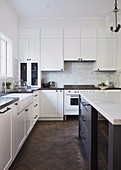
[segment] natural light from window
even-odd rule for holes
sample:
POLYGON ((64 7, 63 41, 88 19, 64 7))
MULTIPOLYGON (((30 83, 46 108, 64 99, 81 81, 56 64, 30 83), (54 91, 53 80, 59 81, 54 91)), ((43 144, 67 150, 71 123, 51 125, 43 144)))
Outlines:
POLYGON ((13 76, 13 72, 12 67, 13 69, 12 62, 13 64, 12 57, 12 41, 9 40, 11 39, 9 39, 2 34, 0 34, 0 77, 4 77, 13 76))

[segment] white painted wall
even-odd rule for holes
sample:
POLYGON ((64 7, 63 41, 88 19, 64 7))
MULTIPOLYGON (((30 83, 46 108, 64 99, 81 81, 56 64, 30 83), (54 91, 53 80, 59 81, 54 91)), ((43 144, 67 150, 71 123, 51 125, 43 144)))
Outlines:
MULTIPOLYGON (((10 39, 11 40, 12 40, 13 47, 12 52, 13 50, 13 61, 15 64, 14 60, 18 58, 17 50, 18 46, 17 48, 17 42, 18 26, 18 19, 15 13, 12 9, 8 4, 6 0, 0 0, 0 32, 10 39)), ((1 76, 0 79, 0 92, 2 89, 2 82, 5 81, 1 79, 1 76)), ((14 70, 13 72, 16 73, 15 69, 14 70)), ((15 73, 14 76, 15 78, 15 73)), ((15 68, 15 66, 13 67, 15 68)))
POLYGON ((13 44, 13 58, 17 58, 17 31, 18 23, 18 19, 11 7, 9 6, 6 0, 0 0, 0 32, 4 34, 7 37, 12 40, 13 44))

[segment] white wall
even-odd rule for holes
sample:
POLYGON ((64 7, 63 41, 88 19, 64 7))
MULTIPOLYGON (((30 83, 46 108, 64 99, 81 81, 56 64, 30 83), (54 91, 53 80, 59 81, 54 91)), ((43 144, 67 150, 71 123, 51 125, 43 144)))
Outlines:
MULTIPOLYGON (((11 40, 12 40, 13 48, 13 59, 17 59, 18 58, 17 51, 17 37, 18 29, 17 31, 18 25, 18 19, 16 15, 9 5, 8 4, 6 0, 0 0, 0 32, 2 33, 11 40)), ((1 92, 1 88, 3 80, 0 80, 0 90, 1 92)), ((15 74, 15 69, 14 72, 15 74)))

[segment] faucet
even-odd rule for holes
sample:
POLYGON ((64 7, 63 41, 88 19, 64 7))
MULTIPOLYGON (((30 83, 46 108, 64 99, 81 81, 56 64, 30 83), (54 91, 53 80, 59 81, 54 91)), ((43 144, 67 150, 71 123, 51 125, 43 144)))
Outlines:
POLYGON ((12 79, 13 80, 12 83, 14 82, 14 78, 12 77, 6 77, 5 80, 4 91, 6 94, 7 88, 6 83, 8 79, 12 79))

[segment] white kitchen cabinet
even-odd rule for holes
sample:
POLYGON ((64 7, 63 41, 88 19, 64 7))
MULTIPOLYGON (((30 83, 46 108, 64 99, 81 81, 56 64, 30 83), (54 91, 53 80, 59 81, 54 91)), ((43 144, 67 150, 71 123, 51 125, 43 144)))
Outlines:
POLYGON ((90 39, 88 38, 95 38, 93 39, 97 38, 97 28, 81 28, 81 36, 82 40, 84 38, 90 39))
POLYGON ((35 60, 39 61, 40 59, 40 40, 38 39, 19 39, 18 46, 19 60, 31 60, 35 61, 35 60))
POLYGON ((80 28, 64 28, 64 39, 74 39, 72 38, 77 39, 75 38, 80 39, 81 38, 81 34, 80 36, 81 32, 80 28))
POLYGON ((63 40, 61 39, 41 39, 41 71, 63 71, 64 69, 63 51, 63 40))
POLYGON ((57 117, 62 118, 63 118, 63 106, 64 100, 63 102, 64 98, 63 100, 64 96, 63 95, 63 90, 58 90, 57 99, 57 117))
POLYGON ((18 102, 17 102, 15 103, 14 104, 14 109, 12 109, 12 152, 13 160, 15 158, 18 152, 18 102))
POLYGON ((64 42, 64 61, 71 61, 80 60, 81 56, 80 55, 81 48, 80 39, 65 39, 64 42))
POLYGON ((81 39, 81 60, 86 61, 95 61, 97 57, 97 39, 81 39))
POLYGON ((32 111, 32 121, 33 127, 34 125, 38 119, 39 118, 40 108, 40 104, 38 103, 42 102, 40 100, 40 91, 37 91, 33 93, 33 98, 32 111))
POLYGON ((9 106, 4 108, 0 110, 0 170, 4 170, 8 169, 9 166, 12 160, 12 113, 13 105, 11 105, 9 106))
POLYGON ((18 48, 19 60, 25 60, 29 59, 29 40, 25 39, 19 39, 18 42, 18 48))
POLYGON ((40 37, 40 29, 28 28, 30 29, 26 28, 22 28, 18 30, 18 38, 32 39, 39 39, 40 37))
POLYGON ((17 113, 18 117, 18 148, 20 149, 24 142, 26 138, 25 127, 25 117, 26 119, 25 114, 25 110, 21 111, 23 112, 17 113))
POLYGON ((103 28, 98 28, 98 38, 116 38, 117 35, 113 32, 112 33, 109 29, 103 28))
POLYGON ((62 90, 58 91, 60 90, 41 90, 41 106, 40 119, 51 120, 63 120, 63 92, 62 90))
POLYGON ((41 31, 41 38, 43 39, 47 39, 45 38, 50 39, 52 39, 50 38, 55 39, 63 39, 63 28, 42 28, 41 31))
POLYGON ((32 105, 31 105, 25 109, 25 128, 26 136, 28 136, 32 128, 32 105))
POLYGON ((40 69, 39 62, 37 61, 22 61, 20 62, 19 63, 19 80, 21 80, 26 81, 28 86, 35 87, 40 87, 40 69))
POLYGON ((99 39, 98 42, 98 57, 96 65, 96 70, 101 71, 115 71, 116 69, 117 53, 117 43, 116 39, 112 38, 113 39, 109 38, 111 39, 99 39))

